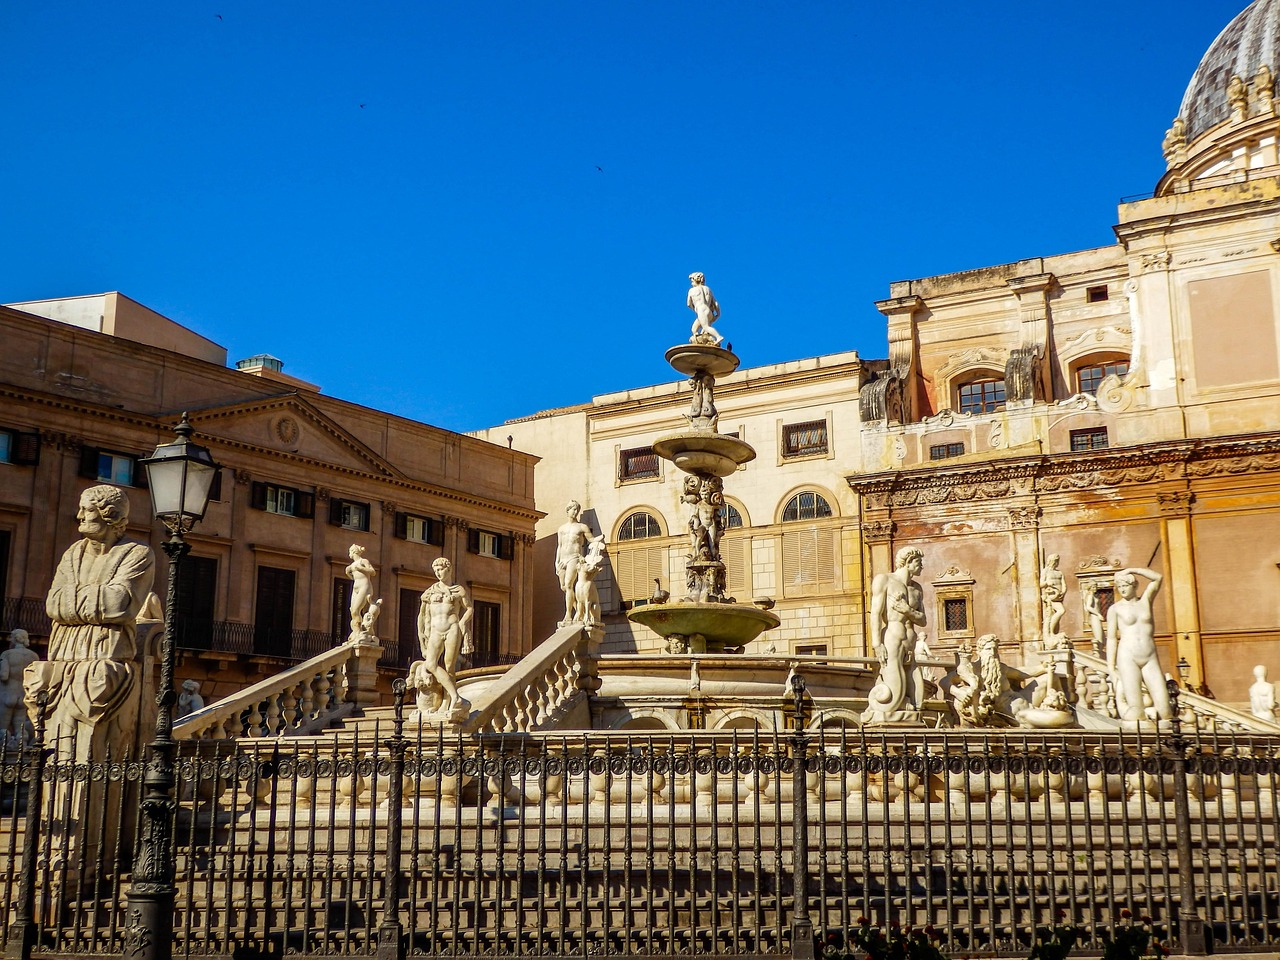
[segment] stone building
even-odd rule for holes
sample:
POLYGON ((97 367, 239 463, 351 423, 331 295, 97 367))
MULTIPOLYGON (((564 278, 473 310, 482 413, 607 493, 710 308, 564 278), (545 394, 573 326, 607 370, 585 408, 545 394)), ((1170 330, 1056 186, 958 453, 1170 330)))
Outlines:
POLYGON ((1157 627, 1167 668, 1185 658, 1192 680, 1225 699, 1243 699, 1251 665, 1280 657, 1280 409, 1280 155, 1272 73, 1280 32, 1280 5, 1260 0, 1241 13, 1215 41, 1196 70, 1163 147, 1167 166, 1151 197, 1120 205, 1115 246, 890 285, 890 298, 878 304, 889 324, 890 358, 884 373, 863 389, 863 463, 849 483, 858 495, 873 573, 887 568, 894 547, 927 542, 938 636, 955 642, 985 632, 1027 639, 1040 635, 1039 570, 1049 554, 1059 554, 1069 590, 1064 630, 1079 638, 1090 632, 1083 601, 1095 593, 1106 607, 1116 566, 1147 566, 1167 577, 1157 604, 1157 627))
MULTIPOLYGON (((858 354, 851 352, 741 370, 716 381, 720 433, 731 433, 752 444, 758 456, 724 481, 728 525, 720 547, 727 566, 728 591, 742 601, 760 597, 774 598, 782 625, 750 646, 756 653, 771 641, 780 652, 862 655, 861 563, 856 500, 844 479, 847 465, 858 458, 858 393, 864 373, 858 354)), ((653 596, 656 578, 677 597, 684 588, 689 512, 680 499, 682 474, 653 453, 653 441, 683 425, 690 400, 690 386, 683 381, 599 396, 578 407, 549 411, 484 430, 477 435, 539 453, 536 482, 539 509, 547 515, 538 522, 535 568, 535 635, 548 635, 564 612, 554 575, 555 533, 570 499, 582 501, 585 523, 607 536, 611 577, 598 582, 606 621, 605 650, 617 653, 658 651, 663 644, 655 633, 627 621, 624 610, 653 596)))
POLYGON ((527 588, 536 512, 533 506, 534 456, 326 396, 317 387, 283 373, 280 362, 264 355, 227 369, 225 349, 117 293, 0 307, 0 544, 0 582, 4 587, 3 629, 25 626, 37 637, 48 632, 42 601, 60 552, 75 538, 79 492, 96 482, 114 482, 130 491, 130 535, 158 546, 163 529, 153 521, 140 458, 147 456, 187 410, 198 437, 223 467, 206 518, 188 538, 194 548, 182 568, 179 676, 207 680, 203 693, 216 697, 258 674, 275 673, 285 661, 309 656, 347 638, 350 581, 344 575, 350 544, 361 543, 379 572, 374 594, 385 599, 380 627, 387 666, 406 663, 416 644, 418 597, 434 580, 431 561, 446 555, 473 597, 477 663, 510 659, 530 649, 531 599, 527 588))

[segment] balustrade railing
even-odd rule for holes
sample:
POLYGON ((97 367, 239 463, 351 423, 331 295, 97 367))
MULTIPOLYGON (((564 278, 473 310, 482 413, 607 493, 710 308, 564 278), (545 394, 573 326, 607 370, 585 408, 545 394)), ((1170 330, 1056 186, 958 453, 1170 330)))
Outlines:
POLYGON ((0 612, 0 630, 7 632, 16 629, 23 629, 33 636, 48 637, 50 632, 51 622, 45 611, 45 598, 15 597, 8 597, 3 599, 3 608, 0 612))
POLYGON ((178 739, 218 740, 241 737, 271 737, 309 734, 323 729, 345 718, 357 715, 362 708, 377 701, 376 665, 382 655, 382 647, 370 644, 347 643, 331 649, 175 721, 172 735, 178 739))

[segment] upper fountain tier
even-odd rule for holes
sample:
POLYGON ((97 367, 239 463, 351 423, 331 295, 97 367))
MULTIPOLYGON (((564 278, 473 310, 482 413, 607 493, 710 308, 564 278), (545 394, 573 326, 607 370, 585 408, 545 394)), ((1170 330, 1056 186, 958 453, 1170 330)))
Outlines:
POLYGON ((688 416, 689 428, 660 438, 654 444, 655 452, 684 472, 704 476, 729 477, 742 465, 754 459, 756 454, 751 446, 738 438, 719 434, 715 429, 716 417, 713 394, 715 377, 732 373, 739 365, 739 358, 729 350, 706 343, 684 343, 666 350, 666 358, 673 368, 691 378, 694 383, 693 408, 688 416))

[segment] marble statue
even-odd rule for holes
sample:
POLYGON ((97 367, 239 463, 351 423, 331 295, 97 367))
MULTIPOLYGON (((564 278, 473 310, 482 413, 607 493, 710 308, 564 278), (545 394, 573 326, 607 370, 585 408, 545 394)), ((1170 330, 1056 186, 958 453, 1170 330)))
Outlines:
POLYGON ((181 718, 200 710, 206 705, 200 694, 201 685, 199 681, 192 679, 187 679, 181 683, 181 692, 178 696, 175 714, 175 718, 181 718))
POLYGON ((1014 722, 1021 726, 1038 728, 1065 726, 1075 721, 1066 694, 1055 686, 1054 663, 1050 662, 1042 674, 1032 675, 1003 663, 999 655, 999 638, 992 633, 978 637, 976 660, 968 643, 962 644, 958 652, 957 667, 944 683, 948 687, 953 707, 962 726, 973 727, 1006 726, 1014 722))
POLYGON ((714 329, 713 325, 720 316, 720 308, 711 290, 705 283, 705 275, 701 272, 693 272, 689 276, 691 286, 686 299, 687 306, 695 312, 695 320, 692 326, 691 343, 711 342, 718 346, 724 338, 714 329))
POLYGON ((915 578, 923 570, 923 555, 918 549, 907 547, 897 553, 894 572, 876 575, 873 581, 870 617, 872 648, 881 663, 879 676, 868 697, 868 706, 862 717, 863 724, 918 720, 922 681, 914 657, 916 630, 926 624, 922 590, 915 578))
POLYGON ((703 370, 693 376, 690 381, 692 386, 692 402, 688 418, 691 422, 699 420, 711 426, 718 418, 718 412, 714 400, 714 378, 703 370))
POLYGON ((1100 657, 1105 657, 1105 644, 1104 619, 1099 598, 1097 594, 1098 585, 1090 582, 1083 591, 1083 605, 1089 624, 1094 653, 1100 657))
POLYGON ((77 517, 82 538, 64 552, 46 600, 46 611, 52 622, 47 661, 32 663, 25 673, 25 694, 29 712, 41 690, 48 694, 46 742, 57 744, 58 756, 83 761, 104 756, 108 750, 115 756, 138 747, 142 655, 136 644, 136 618, 153 584, 155 561, 150 546, 124 538, 130 509, 126 492, 111 485, 97 485, 82 492, 77 517))
POLYGON ((602 624, 599 594, 595 582, 597 576, 603 567, 606 554, 604 536, 600 535, 591 539, 588 544, 587 553, 577 565, 577 578, 574 591, 575 598, 571 619, 576 622, 581 622, 588 627, 594 627, 602 624))
POLYGON ((358 544, 352 544, 349 549, 350 564, 345 569, 346 576, 353 582, 350 604, 350 631, 349 640, 360 641, 366 639, 362 623, 365 612, 371 607, 373 580, 376 575, 376 570, 372 563, 365 557, 366 548, 358 544))
POLYGON ((696 659, 691 661, 689 688, 691 694, 696 694, 701 692, 701 679, 699 663, 696 659))
POLYGON ((1272 722, 1276 722, 1276 698, 1274 685, 1267 680, 1267 669, 1265 665, 1258 665, 1253 668, 1254 683, 1249 687, 1250 705, 1251 713, 1258 718, 1272 722))
POLYGON ((470 710, 470 704, 460 696, 454 679, 460 656, 470 645, 469 623, 472 616, 472 605, 463 587, 452 583, 452 567, 449 560, 442 557, 433 562, 432 569, 438 580, 422 594, 418 623, 418 633, 423 659, 414 679, 418 689, 434 680, 444 692, 439 712, 447 720, 465 719, 470 710))
POLYGON ((581 504, 571 499, 566 506, 567 521, 558 528, 555 567, 564 596, 565 604, 565 615, 559 626, 567 626, 574 621, 579 573, 579 569, 585 560, 585 552, 595 535, 587 524, 580 522, 581 504))
POLYGON ((18 628, 9 633, 10 648, 0 654, 0 754, 6 746, 16 748, 30 741, 35 734, 24 700, 24 674, 28 666, 39 660, 38 654, 31 650, 29 636, 26 630, 18 628))
POLYGON ((1155 646, 1152 601, 1162 585, 1163 575, 1145 568, 1125 568, 1114 574, 1114 585, 1117 596, 1107 613, 1106 661, 1109 671, 1115 680, 1118 701, 1122 699, 1121 720, 1135 724, 1144 717, 1143 700, 1144 689, 1150 698, 1155 718, 1159 720, 1169 720, 1172 715, 1167 689, 1155 646), (1149 581, 1143 593, 1138 595, 1138 576, 1149 581))
POLYGON ((1059 568, 1060 558, 1058 554, 1050 554, 1041 572, 1040 586, 1043 611, 1042 618, 1042 639, 1046 644, 1059 633, 1059 626, 1065 611, 1066 582, 1065 577, 1059 568))
POLYGON ((361 619, 361 641, 373 643, 377 641, 376 625, 382 611, 383 600, 379 598, 368 605, 361 619))
POLYGON ((685 480, 685 493, 682 499, 692 507, 689 523, 691 552, 690 560, 719 560, 718 547, 724 527, 723 508, 724 503, 722 479, 715 476, 702 478, 687 476, 685 480))

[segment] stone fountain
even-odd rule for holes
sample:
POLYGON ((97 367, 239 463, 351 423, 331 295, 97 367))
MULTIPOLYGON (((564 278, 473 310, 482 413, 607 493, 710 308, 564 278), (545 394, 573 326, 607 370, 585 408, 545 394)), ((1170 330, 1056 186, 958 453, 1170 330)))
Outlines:
POLYGON ((674 588, 668 601, 648 604, 629 611, 628 618, 653 630, 666 640, 668 653, 714 653, 739 650, 766 630, 779 626, 779 618, 759 604, 739 603, 727 593, 726 566, 720 555, 720 538, 725 527, 723 481, 756 456, 753 448, 743 439, 718 433, 718 414, 714 398, 715 380, 736 371, 740 361, 712 326, 719 315, 719 308, 701 273, 693 273, 687 303, 697 314, 690 341, 670 348, 664 356, 676 371, 690 378, 692 397, 686 428, 662 437, 653 444, 657 455, 673 463, 684 475, 681 500, 689 507, 689 552, 686 567, 686 596, 678 599, 674 588))

